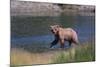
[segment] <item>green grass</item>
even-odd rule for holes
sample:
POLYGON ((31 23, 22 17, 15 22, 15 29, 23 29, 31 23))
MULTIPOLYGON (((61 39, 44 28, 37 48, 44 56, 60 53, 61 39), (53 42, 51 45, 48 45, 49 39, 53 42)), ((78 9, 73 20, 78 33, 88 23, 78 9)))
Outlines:
POLYGON ((80 62, 83 61, 94 61, 95 59, 95 47, 92 43, 91 45, 85 45, 80 47, 82 48, 77 49, 79 48, 76 49, 75 60, 80 62))
POLYGON ((53 61, 52 59, 52 63, 63 63, 76 62, 84 62, 91 61, 95 61, 95 47, 93 43, 85 43, 84 45, 80 45, 76 47, 73 47, 66 51, 63 51, 56 55, 56 57, 55 57, 53 61))
POLYGON ((93 42, 92 43, 88 42, 77 46, 66 49, 67 48, 63 49, 47 49, 49 50, 45 49, 47 50, 40 49, 42 50, 38 50, 38 52, 34 51, 34 48, 33 51, 28 50, 19 48, 15 48, 11 49, 11 66, 27 65, 31 65, 42 64, 49 64, 62 63, 77 62, 84 62, 91 61, 95 61, 95 46, 93 42))

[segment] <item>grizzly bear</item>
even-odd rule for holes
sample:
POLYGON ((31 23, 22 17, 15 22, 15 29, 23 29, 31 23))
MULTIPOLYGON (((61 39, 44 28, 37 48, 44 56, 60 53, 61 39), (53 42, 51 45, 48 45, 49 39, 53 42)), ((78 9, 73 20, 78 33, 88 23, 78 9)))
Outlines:
POLYGON ((59 42, 60 43, 60 47, 63 48, 64 48, 64 42, 67 41, 69 42, 69 46, 71 46, 72 42, 74 44, 78 44, 78 37, 76 31, 71 28, 62 28, 61 26, 57 25, 52 25, 54 26, 50 26, 51 31, 54 35, 55 38, 53 42, 51 43, 50 48, 51 48, 59 42))

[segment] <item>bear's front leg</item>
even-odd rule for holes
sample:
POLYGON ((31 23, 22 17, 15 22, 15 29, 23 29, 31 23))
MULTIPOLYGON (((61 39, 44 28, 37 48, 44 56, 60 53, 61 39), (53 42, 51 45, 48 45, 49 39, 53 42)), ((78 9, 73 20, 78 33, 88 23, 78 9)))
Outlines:
POLYGON ((51 44, 50 48, 51 48, 58 43, 59 39, 58 37, 55 37, 55 39, 51 44))
POLYGON ((64 39, 60 39, 60 44, 61 46, 59 47, 64 48, 64 39))

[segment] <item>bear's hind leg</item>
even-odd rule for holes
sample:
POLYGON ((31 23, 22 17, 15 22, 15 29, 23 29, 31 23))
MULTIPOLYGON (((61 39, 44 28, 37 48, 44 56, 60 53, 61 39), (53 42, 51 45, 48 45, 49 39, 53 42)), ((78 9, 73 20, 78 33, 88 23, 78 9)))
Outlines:
POLYGON ((72 43, 70 39, 69 42, 69 47, 70 47, 72 43))
POLYGON ((76 45, 80 44, 77 42, 79 41, 74 40, 73 39, 73 43, 76 45))

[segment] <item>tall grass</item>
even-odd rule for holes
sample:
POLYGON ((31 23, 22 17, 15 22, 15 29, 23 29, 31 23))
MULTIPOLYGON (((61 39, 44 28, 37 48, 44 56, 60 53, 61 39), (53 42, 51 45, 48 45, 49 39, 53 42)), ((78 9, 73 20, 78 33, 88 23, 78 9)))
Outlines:
POLYGON ((62 63, 77 62, 82 62, 91 61, 95 61, 95 47, 94 43, 86 43, 84 44, 83 44, 73 47, 66 49, 67 48, 63 49, 48 49, 47 51, 39 52, 34 52, 34 51, 32 52, 24 50, 25 49, 13 48, 11 51, 11 66, 22 65, 27 65, 42 64, 50 64, 54 63, 52 64, 57 63, 62 63))
POLYGON ((75 60, 78 61, 95 61, 95 45, 91 43, 91 44, 86 43, 88 44, 86 45, 81 46, 81 48, 79 50, 78 48, 76 49, 75 60))
POLYGON ((85 43, 84 45, 76 46, 78 47, 73 47, 66 51, 63 51, 56 55, 57 56, 53 59, 55 60, 52 60, 52 63, 62 63, 75 62, 82 62, 91 61, 95 61, 95 47, 93 43, 89 44, 91 43, 85 43))
POLYGON ((29 52, 23 49, 18 48, 15 48, 11 49, 11 56, 10 54, 11 58, 11 62, 10 60, 11 66, 15 66, 26 65, 31 65, 42 64, 46 64, 50 63, 51 57, 54 55, 52 53, 48 52, 41 52, 43 53, 37 52, 38 53, 34 52, 29 52))

